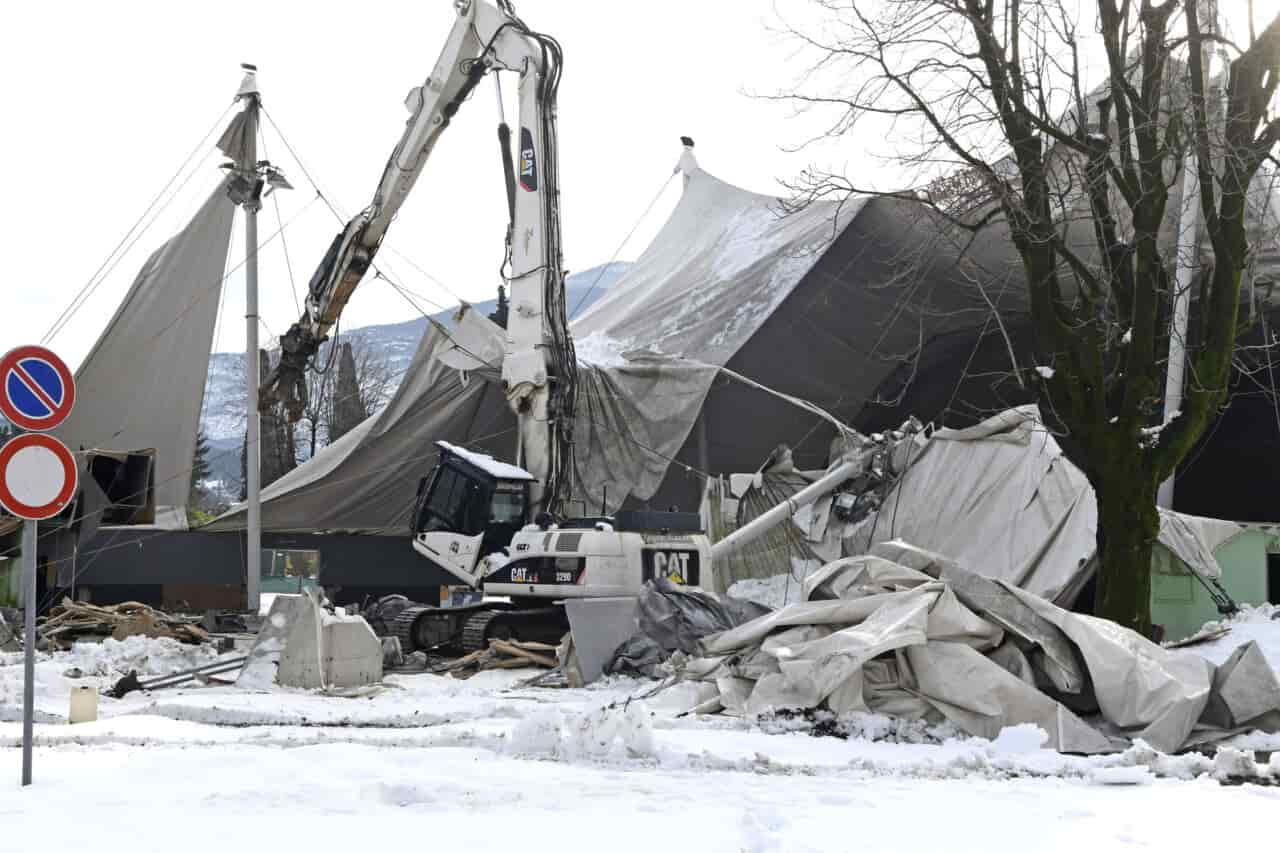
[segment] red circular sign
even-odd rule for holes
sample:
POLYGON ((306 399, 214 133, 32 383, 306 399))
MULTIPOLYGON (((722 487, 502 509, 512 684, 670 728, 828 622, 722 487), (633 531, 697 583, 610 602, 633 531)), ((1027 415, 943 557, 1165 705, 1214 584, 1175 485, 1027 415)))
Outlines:
POLYGON ((75 385, 72 373, 58 356, 44 347, 27 345, 18 347, 8 352, 0 361, 0 412, 12 423, 25 430, 46 431, 54 428, 63 422, 70 413, 75 403, 75 385))
POLYGON ((77 466, 73 454, 62 442, 51 436, 35 433, 27 433, 10 440, 0 450, 0 504, 14 516, 30 520, 46 519, 58 514, 73 500, 78 484, 77 466))

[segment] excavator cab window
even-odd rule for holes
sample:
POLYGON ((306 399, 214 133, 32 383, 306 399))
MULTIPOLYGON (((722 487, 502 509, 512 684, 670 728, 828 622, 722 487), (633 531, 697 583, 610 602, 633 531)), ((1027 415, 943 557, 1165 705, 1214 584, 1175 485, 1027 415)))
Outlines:
POLYGON ((446 531, 471 536, 484 534, 480 551, 485 554, 500 550, 508 544, 513 534, 525 525, 529 498, 528 482, 498 479, 476 469, 454 456, 443 460, 420 487, 415 532, 446 531))
POLYGON ((489 489, 488 484, 444 462, 438 467, 421 502, 416 528, 419 532, 446 531, 474 535, 484 532, 488 518, 489 489))
POLYGON ((517 482, 499 481, 496 486, 493 496, 490 509, 490 523, 497 524, 523 526, 526 507, 526 497, 527 489, 524 483, 517 482))

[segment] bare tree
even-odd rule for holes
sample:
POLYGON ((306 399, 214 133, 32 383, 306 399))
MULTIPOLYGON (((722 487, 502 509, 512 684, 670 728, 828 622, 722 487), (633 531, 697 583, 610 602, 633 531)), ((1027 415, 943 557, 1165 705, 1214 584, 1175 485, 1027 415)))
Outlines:
MULTIPOLYGON (((260 441, 258 451, 260 470, 260 483, 264 487, 269 485, 296 467, 298 463, 293 426, 289 422, 282 404, 275 404, 270 411, 260 413, 260 441)), ((244 500, 247 495, 248 432, 241 448, 241 482, 240 499, 244 500)), ((259 350, 260 379, 265 380, 272 366, 271 353, 266 350, 259 350)))
POLYGON ((387 358, 369 342, 361 338, 355 338, 352 342, 353 357, 355 364, 355 372, 362 414, 367 417, 380 410, 390 399, 397 385, 398 376, 392 370, 387 358))
POLYGON ((329 349, 330 343, 323 345, 317 362, 326 365, 323 369, 310 371, 307 375, 308 398, 298 425, 299 443, 307 449, 309 459, 321 448, 335 440, 386 404, 395 388, 397 378, 384 355, 370 342, 356 334, 338 343, 337 349, 329 349))
MULTIPOLYGON (((891 155, 918 189, 887 194, 919 200, 959 235, 1001 229, 1022 261, 1037 359, 1022 378, 1035 392, 1047 425, 1062 434, 1064 450, 1089 478, 1098 500, 1099 614, 1145 633, 1150 631, 1150 560, 1159 525, 1156 491, 1209 426, 1226 400, 1234 352, 1242 327, 1239 294, 1256 236, 1248 220, 1256 179, 1280 137, 1280 122, 1268 114, 1280 76, 1280 17, 1239 46, 1214 33, 1211 15, 1195 0, 814 0, 822 23, 792 30, 815 57, 809 72, 787 97, 805 106, 836 111, 827 136, 861 133, 892 141, 891 155), (1185 337, 1186 379, 1177 412, 1164 413, 1172 305, 1179 289, 1196 300, 1185 337), (1200 221, 1194 234, 1179 233, 1187 209, 1200 221), (1222 57, 1220 67, 1209 73, 1211 57, 1222 57), (1106 69, 1090 80, 1090 64, 1106 69)), ((806 198, 875 191, 837 174, 809 171, 800 182, 806 198)))
POLYGON ((301 434, 300 443, 307 448, 307 458, 313 458, 317 451, 328 442, 326 425, 332 401, 332 389, 336 376, 334 365, 328 358, 324 345, 316 360, 316 364, 325 364, 323 369, 312 368, 306 375, 307 399, 296 428, 301 434))

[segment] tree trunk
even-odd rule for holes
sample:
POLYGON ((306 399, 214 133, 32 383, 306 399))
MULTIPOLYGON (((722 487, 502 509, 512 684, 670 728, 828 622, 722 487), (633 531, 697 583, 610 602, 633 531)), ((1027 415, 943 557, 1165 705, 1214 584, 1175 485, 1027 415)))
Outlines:
POLYGON ((1151 637, 1151 618, 1150 611, 1152 550, 1159 533, 1159 515, 1156 506, 1157 483, 1153 472, 1130 469, 1107 477, 1106 482, 1095 487, 1098 511, 1097 545, 1099 560, 1095 614, 1138 632, 1147 637, 1151 637))

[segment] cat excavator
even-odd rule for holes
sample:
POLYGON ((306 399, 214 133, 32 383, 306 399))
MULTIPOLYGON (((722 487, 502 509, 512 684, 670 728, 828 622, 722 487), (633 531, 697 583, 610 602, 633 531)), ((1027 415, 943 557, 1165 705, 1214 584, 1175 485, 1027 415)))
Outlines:
POLYGON ((502 94, 499 87, 499 136, 509 217, 504 274, 511 295, 501 371, 501 384, 518 422, 518 461, 511 464, 441 441, 439 462, 420 485, 413 518, 413 547, 430 563, 466 585, 504 599, 466 607, 407 606, 389 626, 406 649, 482 649, 495 637, 557 642, 568 627, 562 603, 567 598, 636 595, 646 580, 660 576, 695 585, 710 567, 710 546, 695 512, 619 512, 612 516, 565 518, 562 512, 569 502, 577 362, 568 328, 561 249, 556 111, 563 52, 554 38, 531 29, 517 17, 509 0, 455 0, 456 22, 430 75, 405 101, 411 115, 369 205, 352 219, 334 239, 309 285, 304 314, 280 339, 281 359, 261 387, 259 406, 264 411, 281 404, 292 421, 300 417, 306 402, 305 372, 372 262, 391 222, 412 189, 441 133, 487 73, 518 75, 519 133, 513 149, 511 129, 501 118, 502 94))

